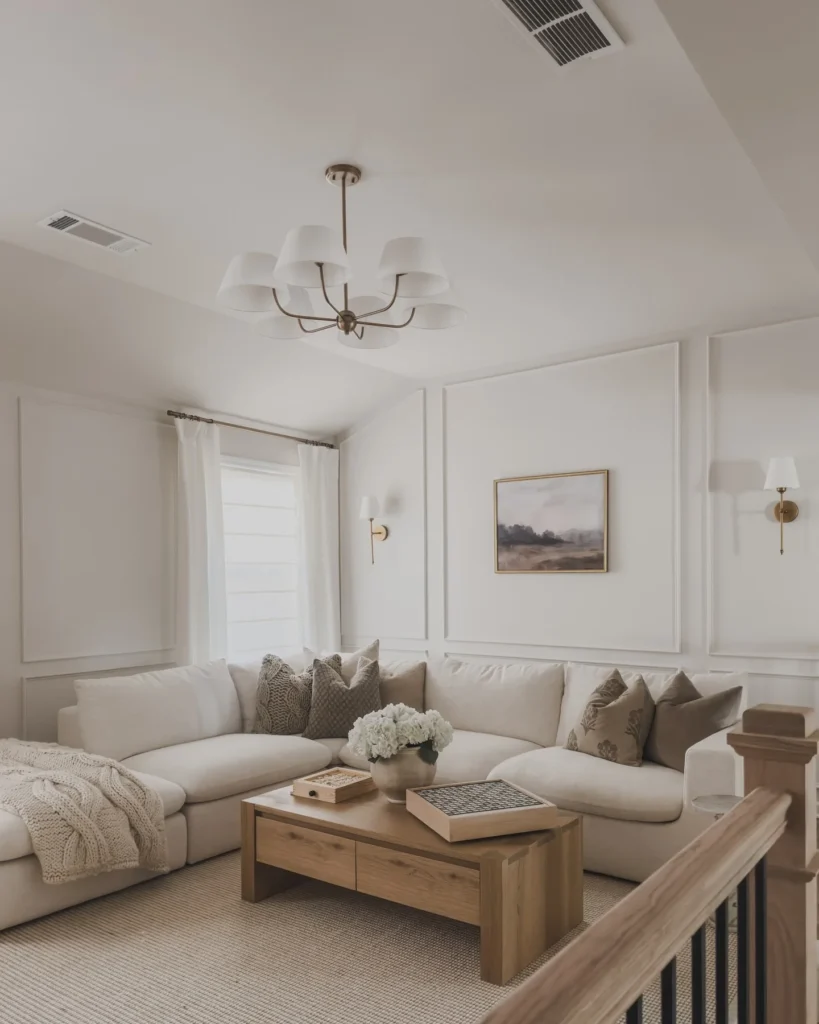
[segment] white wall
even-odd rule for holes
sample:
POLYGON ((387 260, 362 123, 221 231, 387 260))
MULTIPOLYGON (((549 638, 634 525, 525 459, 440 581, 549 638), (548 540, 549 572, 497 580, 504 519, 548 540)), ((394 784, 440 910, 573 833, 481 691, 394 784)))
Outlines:
MULTIPOLYGON (((176 432, 162 411, 0 383, 0 736, 18 735, 31 739, 56 739, 56 710, 74 702, 73 681, 78 676, 131 672, 175 661, 175 544, 176 432)), ((297 465, 296 442, 236 429, 221 428, 221 451, 230 456, 297 465)))
POLYGON ((819 581, 819 320, 714 337, 690 336, 682 341, 471 381, 429 384, 422 393, 352 431, 342 444, 342 550, 343 643, 352 648, 378 635, 388 638, 387 649, 476 656, 582 660, 647 668, 744 669, 752 675, 751 699, 817 704, 819 581), (601 468, 610 469, 609 573, 587 575, 496 575, 493 570, 493 478, 601 468), (390 529, 399 522, 403 540, 391 535, 374 570, 369 564, 365 527, 356 517, 361 494, 420 494, 419 467, 426 465, 426 508, 405 506, 399 517, 383 516, 390 529), (767 459, 773 454, 794 454, 802 477, 800 520, 786 529, 785 556, 778 554, 778 528, 769 514, 774 496, 761 491, 767 459), (427 554, 422 580, 420 557, 423 539, 427 554), (428 628, 418 635, 425 614, 428 628))

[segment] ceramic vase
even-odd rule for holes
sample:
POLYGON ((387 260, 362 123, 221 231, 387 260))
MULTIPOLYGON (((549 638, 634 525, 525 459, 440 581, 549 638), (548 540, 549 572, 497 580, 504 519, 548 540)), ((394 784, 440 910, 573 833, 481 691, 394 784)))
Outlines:
POLYGON ((406 789, 430 785, 434 781, 437 765, 428 763, 420 757, 418 748, 405 748, 389 759, 381 759, 371 764, 371 774, 376 787, 385 795, 388 801, 395 803, 406 803, 406 789))

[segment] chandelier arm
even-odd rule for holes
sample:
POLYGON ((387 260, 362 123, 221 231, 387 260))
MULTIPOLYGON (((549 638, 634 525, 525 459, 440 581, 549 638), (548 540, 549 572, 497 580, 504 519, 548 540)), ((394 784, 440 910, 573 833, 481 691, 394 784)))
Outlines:
POLYGON ((359 340, 362 340, 364 335, 364 327, 361 327, 360 332, 356 330, 353 332, 359 340))
POLYGON ((416 312, 416 308, 413 307, 407 320, 400 324, 388 323, 384 323, 362 320, 357 320, 358 325, 363 326, 370 326, 392 328, 397 329, 405 327, 410 324, 416 312))
POLYGON ((324 263, 316 263, 319 268, 322 291, 325 300, 330 307, 338 314, 342 313, 331 301, 327 293, 325 282, 323 267, 324 263))
POLYGON ((396 275, 395 288, 391 301, 385 306, 375 310, 362 314, 362 317, 369 317, 389 310, 395 303, 398 296, 399 283, 401 275, 396 275))
POLYGON ((280 312, 286 316, 292 318, 299 320, 304 319, 322 321, 326 321, 332 324, 337 322, 336 318, 325 317, 310 315, 302 315, 295 313, 291 313, 284 309, 279 300, 275 287, 272 290, 275 303, 280 312))
POLYGON ((305 328, 300 317, 299 317, 298 321, 300 329, 305 333, 316 333, 330 329, 335 325, 335 321, 317 328, 305 328))

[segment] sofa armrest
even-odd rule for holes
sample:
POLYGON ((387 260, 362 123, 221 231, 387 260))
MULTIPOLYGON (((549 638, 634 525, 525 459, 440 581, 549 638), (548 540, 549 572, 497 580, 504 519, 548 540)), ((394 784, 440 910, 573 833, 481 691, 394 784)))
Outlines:
POLYGON ((691 809, 692 801, 698 797, 712 795, 743 795, 744 790, 743 761, 727 743, 727 736, 735 726, 731 726, 700 741, 687 750, 685 758, 683 789, 684 809, 691 809))

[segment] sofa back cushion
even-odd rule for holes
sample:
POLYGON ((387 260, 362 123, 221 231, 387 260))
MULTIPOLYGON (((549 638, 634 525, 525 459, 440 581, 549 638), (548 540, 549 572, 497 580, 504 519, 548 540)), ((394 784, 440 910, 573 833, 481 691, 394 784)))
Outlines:
POLYGON ((76 680, 79 730, 84 750, 119 760, 146 751, 242 730, 242 719, 237 693, 225 661, 216 661, 204 665, 179 667, 127 676, 76 680))
POLYGON ((506 663, 486 663, 450 657, 427 664, 425 701, 426 709, 435 709, 457 729, 493 734, 525 740, 544 746, 554 745, 560 713, 564 676, 562 664, 514 662, 506 663))

